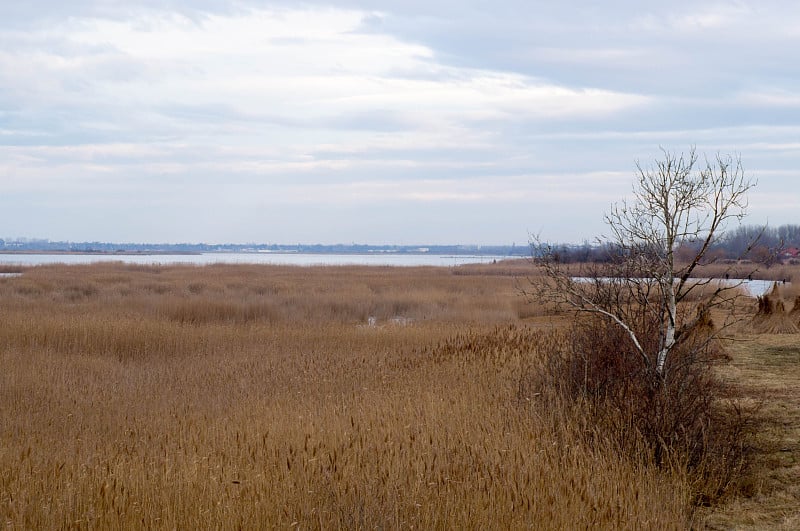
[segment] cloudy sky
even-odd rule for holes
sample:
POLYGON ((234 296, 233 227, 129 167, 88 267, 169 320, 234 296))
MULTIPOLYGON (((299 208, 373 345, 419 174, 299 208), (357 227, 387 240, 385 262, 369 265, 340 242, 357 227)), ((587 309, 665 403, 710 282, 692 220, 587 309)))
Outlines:
POLYGON ((559 241, 583 241, 603 232, 602 214, 630 191, 636 160, 647 163, 660 155, 659 147, 681 151, 694 144, 701 153, 739 153, 748 174, 760 181, 750 198, 750 223, 800 223, 800 3, 793 1, 658 1, 611 0, 602 2, 435 0, 380 1, 132 0, 1 0, 0 5, 0 236, 125 242, 430 243, 526 243, 531 232, 559 241))

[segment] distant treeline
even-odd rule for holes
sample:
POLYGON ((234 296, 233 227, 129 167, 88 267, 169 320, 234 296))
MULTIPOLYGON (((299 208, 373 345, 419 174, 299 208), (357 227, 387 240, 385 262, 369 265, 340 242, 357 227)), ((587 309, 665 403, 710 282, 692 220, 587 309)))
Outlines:
MULTIPOLYGON (((785 225, 777 227, 742 226, 725 233, 714 241, 705 256, 705 261, 709 262, 723 260, 748 260, 769 266, 775 263, 800 261, 800 225, 785 225)), ((611 262, 624 251, 613 244, 585 242, 579 245, 559 244, 550 247, 555 259, 564 263, 591 262, 611 262)), ((676 253, 678 260, 687 260, 692 258, 702 245, 702 241, 688 241, 683 243, 676 253)))

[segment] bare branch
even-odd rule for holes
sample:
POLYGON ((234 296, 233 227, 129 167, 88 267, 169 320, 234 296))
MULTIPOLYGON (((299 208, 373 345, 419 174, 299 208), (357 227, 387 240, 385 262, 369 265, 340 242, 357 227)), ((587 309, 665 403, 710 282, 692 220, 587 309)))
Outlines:
MULTIPOLYGON (((747 210, 747 193, 757 184, 746 177, 740 157, 717 154, 711 159, 704 157, 702 165, 693 146, 686 154, 675 154, 662 148, 662 158, 648 167, 636 161, 636 176, 631 199, 614 204, 604 217, 610 233, 605 239, 617 252, 616 260, 602 268, 596 268, 583 282, 576 282, 570 272, 562 267, 552 247, 544 246, 538 241, 536 260, 548 282, 542 285, 539 294, 558 304, 565 304, 578 312, 588 312, 607 317, 628 335, 647 368, 664 378, 670 353, 701 323, 699 316, 687 317, 679 308, 686 304, 690 295, 711 285, 712 280, 694 280, 695 273, 729 222, 742 220, 747 210), (659 325, 657 351, 647 351, 654 342, 642 340, 636 322, 643 314, 659 325), (687 265, 679 266, 674 253, 686 243, 697 246, 687 265)), ((700 312, 734 303, 739 295, 738 284, 718 283, 697 307, 700 312)))

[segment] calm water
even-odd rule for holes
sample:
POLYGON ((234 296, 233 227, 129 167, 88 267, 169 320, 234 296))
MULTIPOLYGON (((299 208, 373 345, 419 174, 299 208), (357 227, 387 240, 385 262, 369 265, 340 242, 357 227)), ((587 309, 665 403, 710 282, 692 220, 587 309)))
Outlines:
POLYGON ((168 255, 129 255, 35 254, 0 254, 0 264, 29 266, 59 263, 70 264, 84 264, 100 262, 119 262, 151 265, 189 264, 204 265, 217 263, 238 264, 267 264, 309 266, 314 265, 363 265, 386 266, 455 266, 464 264, 485 263, 508 258, 498 256, 436 255, 402 255, 386 253, 377 254, 312 254, 290 253, 206 253, 204 254, 168 255))
MULTIPOLYGON (((726 284, 730 286, 740 286, 751 296, 762 296, 770 291, 775 283, 775 281, 767 280, 727 279, 729 280, 715 279, 693 279, 697 281, 703 281, 714 280, 722 284, 726 284)), ((574 277, 573 280, 580 282, 585 282, 594 281, 594 279, 583 277, 574 277)))

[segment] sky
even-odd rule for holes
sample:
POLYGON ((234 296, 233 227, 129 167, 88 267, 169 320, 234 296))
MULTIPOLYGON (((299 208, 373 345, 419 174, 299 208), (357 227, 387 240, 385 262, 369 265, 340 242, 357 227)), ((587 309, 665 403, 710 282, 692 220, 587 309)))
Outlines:
POLYGON ((0 0, 0 238, 27 237, 66 241, 256 243, 477 244, 526 244, 533 233, 549 241, 584 242, 604 233, 603 214, 631 193, 637 160, 646 166, 662 156, 661 149, 684 153, 693 145, 701 155, 734 154, 758 185, 750 194, 748 224, 800 224, 800 3, 791 0, 715 1, 428 1, 84 0, 0 0))

